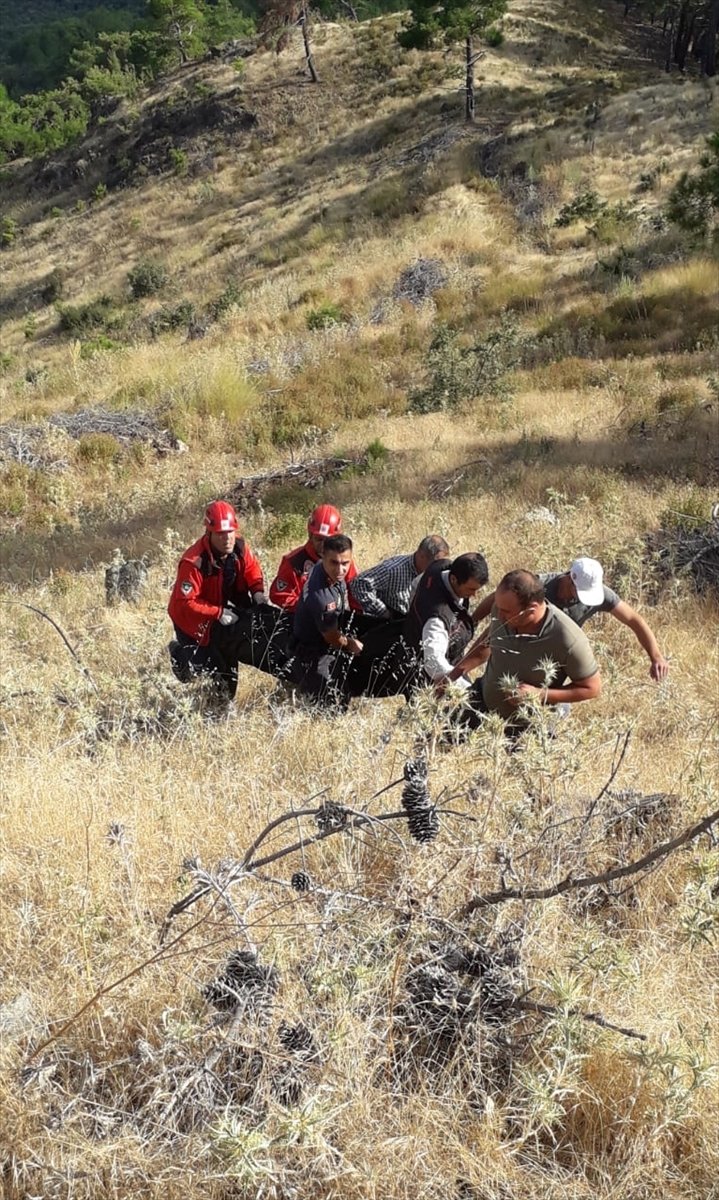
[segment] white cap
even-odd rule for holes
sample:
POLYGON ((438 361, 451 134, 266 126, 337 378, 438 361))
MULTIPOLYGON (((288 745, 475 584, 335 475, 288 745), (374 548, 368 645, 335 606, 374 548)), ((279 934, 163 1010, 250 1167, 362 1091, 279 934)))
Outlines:
POLYGON ((604 600, 603 569, 599 562, 590 558, 582 557, 574 560, 570 566, 569 573, 576 589, 578 599, 582 604, 593 606, 601 604, 604 600))

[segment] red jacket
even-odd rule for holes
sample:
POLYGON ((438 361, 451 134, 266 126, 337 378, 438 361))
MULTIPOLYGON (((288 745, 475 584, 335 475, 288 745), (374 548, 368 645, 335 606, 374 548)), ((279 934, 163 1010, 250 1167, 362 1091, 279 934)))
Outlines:
MULTIPOLYGON (((204 535, 185 552, 180 561, 168 608, 169 617, 179 629, 202 645, 208 645, 212 623, 220 617, 223 609, 223 573, 213 554, 208 535, 204 535)), ((260 565, 245 540, 237 537, 233 554, 235 561, 235 575, 233 593, 226 599, 246 604, 253 594, 264 591, 264 583, 260 565)))
MULTIPOLYGON (((282 557, 276 577, 270 586, 270 601, 286 611, 294 611, 301 597, 303 586, 319 557, 311 542, 308 542, 282 557)), ((348 582, 357 576, 357 570, 353 560, 346 578, 348 582)), ((361 610, 361 606, 350 597, 352 609, 361 610)))

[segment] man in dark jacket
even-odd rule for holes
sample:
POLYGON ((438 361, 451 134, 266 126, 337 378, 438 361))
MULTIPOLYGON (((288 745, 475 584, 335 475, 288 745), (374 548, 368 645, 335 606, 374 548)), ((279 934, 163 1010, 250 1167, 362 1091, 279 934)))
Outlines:
POLYGON ((354 656, 361 654, 364 645, 356 637, 344 632, 350 617, 350 607, 346 582, 352 563, 352 540, 345 535, 339 534, 325 539, 321 558, 305 582, 294 616, 295 659, 293 677, 298 689, 324 707, 343 711, 346 706, 343 673, 350 660, 345 655, 354 656))
MULTIPOLYGON (((304 584, 315 566, 321 558, 326 538, 342 532, 342 518, 338 509, 328 504, 321 504, 314 508, 308 519, 308 537, 305 543, 282 557, 277 574, 270 587, 270 601, 287 612, 294 612, 299 602, 304 584)), ((347 583, 358 574, 353 561, 347 576, 347 583)))
POLYGON ((170 654, 175 675, 186 682, 198 673, 208 672, 216 678, 220 694, 227 700, 233 699, 237 685, 237 661, 235 628, 242 610, 267 602, 261 567, 247 543, 239 534, 239 524, 234 508, 228 502, 215 500, 207 508, 205 514, 205 534, 182 555, 167 611, 175 627, 175 641, 170 643, 170 654))

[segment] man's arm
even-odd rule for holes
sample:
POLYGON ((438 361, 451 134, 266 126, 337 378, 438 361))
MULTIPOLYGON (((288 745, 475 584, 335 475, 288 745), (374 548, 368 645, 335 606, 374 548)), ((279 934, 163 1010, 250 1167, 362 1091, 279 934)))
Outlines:
POLYGON ((453 669, 451 675, 451 679, 457 679, 466 672, 474 669, 487 662, 491 654, 491 649, 489 643, 490 623, 482 632, 478 638, 474 641, 460 661, 453 669))
POLYGON ((264 593, 265 588, 261 565, 255 556, 247 543, 245 543, 243 554, 244 580, 245 585, 250 595, 253 596, 257 593, 264 593))
POLYGON ((323 631, 322 635, 325 641, 329 646, 346 651, 354 656, 360 654, 363 649, 363 643, 353 636, 342 634, 339 628, 323 631))
POLYGON ((651 664, 650 673, 652 680, 659 681, 666 679, 669 672, 669 663, 662 654, 656 639, 651 629, 645 620, 627 603, 622 600, 610 610, 612 616, 631 629, 640 644, 650 660, 651 664))
POLYGON ((602 686, 600 673, 597 671, 589 677, 572 681, 565 686, 548 688, 544 687, 538 687, 525 683, 520 683, 508 701, 514 707, 518 707, 532 697, 536 697, 537 701, 542 704, 576 703, 597 698, 601 694, 602 686))
POLYGON ((440 686, 447 682, 456 681, 463 687, 470 687, 469 681, 461 678, 461 672, 457 675, 453 670, 452 666, 447 657, 447 652, 449 648, 449 634, 445 625, 439 618, 431 618, 423 625, 421 646, 423 655, 423 665, 426 673, 436 686, 440 686))
POLYGON ((283 556, 277 574, 270 587, 270 600, 279 607, 288 611, 293 611, 297 606, 301 593, 302 581, 295 571, 287 556, 283 556))
POLYGON ((357 576, 349 582, 349 594, 357 603, 364 614, 377 618, 390 619, 392 615, 377 593, 375 581, 371 573, 364 573, 357 576))
POLYGON ((471 615, 475 627, 485 618, 490 614, 494 603, 495 595, 494 591, 486 596, 474 610, 471 615))

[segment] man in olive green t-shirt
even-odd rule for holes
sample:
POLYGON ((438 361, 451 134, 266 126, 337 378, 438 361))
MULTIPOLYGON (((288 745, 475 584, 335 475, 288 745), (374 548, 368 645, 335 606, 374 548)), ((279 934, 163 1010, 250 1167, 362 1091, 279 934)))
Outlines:
POLYGON ((452 674, 456 678, 464 672, 486 661, 486 672, 470 689, 467 698, 474 711, 467 723, 472 727, 479 724, 481 713, 494 712, 511 722, 520 706, 535 697, 541 704, 575 703, 596 698, 601 693, 601 678, 591 647, 584 633, 570 618, 546 601, 541 580, 531 572, 518 570, 505 575, 496 590, 489 629, 455 668, 452 674))

